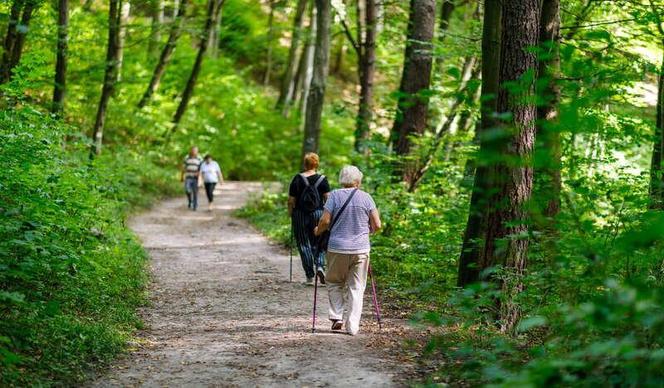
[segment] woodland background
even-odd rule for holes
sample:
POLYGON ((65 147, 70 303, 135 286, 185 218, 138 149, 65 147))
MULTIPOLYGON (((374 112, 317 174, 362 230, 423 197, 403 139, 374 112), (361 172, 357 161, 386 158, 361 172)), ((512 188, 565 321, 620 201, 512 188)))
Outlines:
MULTIPOLYGON (((0 377, 2 385, 55 384, 78 382, 113 359, 141 325, 134 310, 146 303, 147 257, 123 221, 130 213, 163 197, 179 194, 178 167, 189 146, 196 145, 219 161, 227 178, 287 182, 299 168, 302 151, 315 150, 322 154, 322 172, 333 178, 342 164, 355 163, 367 174, 363 187, 374 195, 385 220, 385 229, 374 241, 373 263, 385 295, 418 324, 437 327, 417 360, 432 367, 423 381, 456 384, 661 386, 664 382, 664 235, 662 155, 664 140, 664 4, 659 0, 484 0, 333 0, 3 0, 0 4, 0 30, 4 34, 0 72, 0 377)), ((267 193, 240 212, 270 236, 288 244, 290 228, 285 209, 286 194, 267 193)))

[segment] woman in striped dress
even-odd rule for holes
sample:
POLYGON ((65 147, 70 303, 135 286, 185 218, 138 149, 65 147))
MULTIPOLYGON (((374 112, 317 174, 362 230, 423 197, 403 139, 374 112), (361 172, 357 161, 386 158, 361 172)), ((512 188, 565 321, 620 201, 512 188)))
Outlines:
POLYGON ((304 158, 304 171, 293 178, 289 188, 288 210, 291 217, 293 232, 295 237, 308 284, 313 285, 314 276, 318 276, 321 283, 325 283, 324 274, 324 252, 317 250, 317 240, 313 233, 314 228, 319 221, 323 213, 323 206, 329 195, 330 189, 329 183, 326 177, 317 173, 317 169, 319 165, 319 156, 314 153, 307 153, 304 158))

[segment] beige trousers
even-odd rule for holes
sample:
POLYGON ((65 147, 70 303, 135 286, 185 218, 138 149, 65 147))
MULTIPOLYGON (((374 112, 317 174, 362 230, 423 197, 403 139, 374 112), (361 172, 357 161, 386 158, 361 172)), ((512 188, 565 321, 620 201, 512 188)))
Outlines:
POLYGON ((363 296, 366 286, 367 276, 370 258, 368 254, 343 254, 328 252, 326 256, 328 263, 328 269, 326 273, 326 280, 329 299, 329 320, 343 320, 346 330, 349 334, 353 335, 358 334, 363 305, 363 296))

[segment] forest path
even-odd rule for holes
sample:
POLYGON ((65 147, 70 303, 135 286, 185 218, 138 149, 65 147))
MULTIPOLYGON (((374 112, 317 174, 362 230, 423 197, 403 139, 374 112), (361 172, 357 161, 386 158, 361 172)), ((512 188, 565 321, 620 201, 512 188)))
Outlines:
POLYGON ((366 294, 365 310, 360 335, 331 334, 327 313, 327 293, 325 288, 319 288, 318 322, 316 335, 310 332, 313 289, 302 284, 303 274, 298 256, 294 257, 294 282, 288 283, 289 253, 270 242, 243 220, 232 217, 232 211, 242 206, 252 194, 262 191, 261 183, 228 182, 218 189, 213 213, 205 211, 207 202, 203 195, 201 210, 194 212, 187 210, 184 198, 167 200, 131 220, 130 226, 139 236, 150 255, 153 280, 150 290, 150 305, 142 313, 146 326, 139 345, 103 376, 92 382, 92 386, 311 386, 401 386, 407 366, 381 345, 380 336, 398 336, 405 322, 389 319, 380 333, 372 317, 369 288, 366 294))

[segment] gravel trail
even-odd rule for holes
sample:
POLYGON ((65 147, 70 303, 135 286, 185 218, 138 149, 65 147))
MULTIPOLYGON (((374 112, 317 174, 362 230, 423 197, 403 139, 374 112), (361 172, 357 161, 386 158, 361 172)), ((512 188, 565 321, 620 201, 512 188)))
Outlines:
POLYGON ((308 387, 369 387, 402 386, 409 367, 382 345, 382 339, 404 332, 404 321, 397 319, 387 319, 383 330, 379 332, 372 315, 369 288, 366 293, 361 333, 356 337, 330 333, 327 318, 327 294, 325 288, 319 289, 318 330, 315 335, 310 332, 313 289, 302 284, 303 274, 298 257, 294 257, 294 282, 288 283, 288 251, 271 243, 245 221, 232 217, 232 212, 263 188, 260 183, 228 182, 218 189, 213 212, 206 212, 207 202, 202 191, 201 210, 194 212, 187 210, 184 198, 162 201, 151 210, 132 218, 130 225, 140 238, 150 255, 153 279, 150 289, 150 305, 141 312, 146 325, 132 351, 89 385, 95 386, 206 387, 287 386, 308 387))

